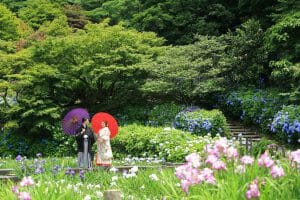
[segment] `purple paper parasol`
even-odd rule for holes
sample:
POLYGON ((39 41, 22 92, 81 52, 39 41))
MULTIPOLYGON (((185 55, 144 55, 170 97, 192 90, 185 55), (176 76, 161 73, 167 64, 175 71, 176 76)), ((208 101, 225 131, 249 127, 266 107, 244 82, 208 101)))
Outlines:
POLYGON ((82 124, 82 120, 83 118, 87 118, 90 119, 89 114, 87 110, 82 108, 75 108, 77 109, 73 109, 66 114, 62 121, 62 127, 65 133, 69 135, 75 135, 76 133, 76 132, 81 125, 82 124))

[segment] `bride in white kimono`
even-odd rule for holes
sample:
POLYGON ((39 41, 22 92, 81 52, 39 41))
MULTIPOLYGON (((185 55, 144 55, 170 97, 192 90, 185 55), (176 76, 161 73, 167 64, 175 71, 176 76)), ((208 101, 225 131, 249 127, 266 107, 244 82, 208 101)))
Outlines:
POLYGON ((101 166, 111 166, 113 157, 110 142, 110 131, 107 125, 107 122, 101 122, 101 124, 102 128, 99 131, 97 137, 97 150, 96 161, 96 165, 101 166))

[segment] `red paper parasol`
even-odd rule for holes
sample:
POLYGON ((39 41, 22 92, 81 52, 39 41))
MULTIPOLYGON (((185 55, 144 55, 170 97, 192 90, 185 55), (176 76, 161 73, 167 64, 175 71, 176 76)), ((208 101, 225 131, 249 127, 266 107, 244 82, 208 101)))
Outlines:
POLYGON ((118 124, 114 117, 107 113, 101 112, 99 112, 93 116, 91 121, 92 127, 95 133, 98 134, 98 133, 101 127, 102 129, 101 122, 107 122, 108 126, 109 129, 111 133, 110 137, 111 139, 117 135, 118 131, 118 124))
POLYGON ((65 133, 71 135, 75 135, 76 133, 76 132, 81 125, 82 123, 82 119, 85 118, 89 119, 89 114, 87 110, 82 108, 75 108, 77 109, 73 109, 67 113, 62 121, 62 127, 65 133))

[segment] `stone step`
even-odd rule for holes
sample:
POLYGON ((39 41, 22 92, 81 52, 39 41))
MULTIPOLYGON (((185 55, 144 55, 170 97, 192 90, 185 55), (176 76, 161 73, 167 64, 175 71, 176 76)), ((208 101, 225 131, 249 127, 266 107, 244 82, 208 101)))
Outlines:
POLYGON ((7 175, 13 172, 15 170, 13 169, 0 169, 0 175, 7 175))
POLYGON ((256 130, 248 129, 230 129, 231 132, 256 132, 256 130))
POLYGON ((228 127, 231 128, 244 128, 244 126, 240 125, 233 125, 229 124, 228 127))
MULTIPOLYGON (((261 136, 257 135, 241 135, 242 138, 261 138, 261 136)), ((233 136, 238 138, 240 136, 237 135, 233 136)))
POLYGON ((231 131, 232 135, 241 135, 239 134, 244 135, 260 135, 255 132, 232 132, 231 131))
POLYGON ((0 175, 0 181, 5 182, 10 181, 14 182, 18 182, 19 180, 19 178, 15 175, 0 175))
POLYGON ((253 141, 257 142, 262 140, 262 138, 251 138, 251 141, 253 141))

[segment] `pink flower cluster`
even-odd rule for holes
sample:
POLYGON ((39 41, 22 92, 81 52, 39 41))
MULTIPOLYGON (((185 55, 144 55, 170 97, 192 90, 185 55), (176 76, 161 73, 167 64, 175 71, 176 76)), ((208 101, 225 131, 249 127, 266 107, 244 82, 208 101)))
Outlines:
POLYGON ((276 178, 281 177, 285 175, 283 168, 277 165, 274 165, 275 162, 270 158, 267 152, 264 152, 266 153, 262 154, 258 160, 258 164, 261 168, 262 167, 270 168, 270 173, 273 178, 276 178))
POLYGON ((28 177, 23 177, 22 181, 20 182, 20 186, 24 187, 25 186, 29 186, 34 185, 34 181, 30 176, 28 177))
MULTIPOLYGON (((20 192, 18 186, 13 186, 12 191, 14 193, 17 195, 19 200, 31 200, 31 197, 29 193, 27 192, 20 192)), ((23 177, 22 181, 21 179, 20 186, 22 187, 27 186, 31 186, 35 184, 34 180, 29 176, 30 177, 23 177)))
POLYGON ((271 168, 273 166, 274 162, 268 155, 265 151, 264 155, 263 153, 258 160, 258 164, 260 167, 265 166, 267 168, 271 168))
POLYGON ((246 198, 249 199, 254 199, 259 197, 260 195, 260 193, 258 185, 258 181, 256 178, 255 180, 251 182, 251 183, 248 187, 248 189, 246 193, 246 198))
POLYGON ((272 167, 270 171, 271 176, 274 178, 276 178, 281 177, 285 175, 283 168, 279 166, 276 165, 272 166, 272 167))
POLYGON ((236 160, 238 157, 238 152, 236 148, 230 147, 226 138, 220 138, 219 140, 215 141, 215 143, 211 145, 207 145, 205 148, 205 151, 208 155, 205 161, 205 164, 209 164, 212 169, 208 168, 199 169, 202 165, 201 158, 199 154, 195 153, 189 154, 186 158, 187 163, 176 168, 175 174, 179 180, 180 178, 182 190, 187 193, 189 186, 205 182, 212 184, 216 184, 216 179, 215 179, 213 170, 226 170, 226 165, 224 161, 219 159, 223 156, 230 160, 236 160))
POLYGON ((205 168, 202 170, 198 169, 201 165, 201 158, 198 153, 193 153, 189 155, 186 158, 187 163, 178 167, 175 169, 175 173, 178 179, 180 179, 181 185, 182 190, 186 193, 188 193, 188 190, 189 186, 201 183, 202 182, 206 182, 211 184, 215 184, 216 180, 211 169, 207 168, 205 168))
POLYGON ((237 149, 233 147, 229 147, 229 146, 228 142, 226 138, 220 138, 219 140, 215 141, 214 145, 207 145, 205 148, 205 152, 209 155, 215 155, 216 157, 220 157, 222 154, 225 155, 226 158, 232 160, 232 159, 236 160, 238 157, 238 153, 237 149))
POLYGON ((297 150, 292 152, 290 152, 289 157, 289 158, 291 162, 293 167, 298 166, 298 169, 300 169, 300 149, 297 150))
POLYGON ((254 159, 250 156, 246 155, 244 156, 240 159, 240 160, 242 164, 246 165, 249 164, 247 165, 252 165, 254 161, 254 159))

